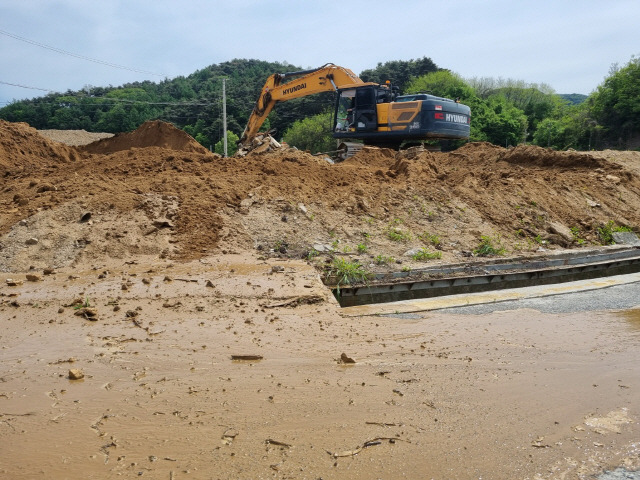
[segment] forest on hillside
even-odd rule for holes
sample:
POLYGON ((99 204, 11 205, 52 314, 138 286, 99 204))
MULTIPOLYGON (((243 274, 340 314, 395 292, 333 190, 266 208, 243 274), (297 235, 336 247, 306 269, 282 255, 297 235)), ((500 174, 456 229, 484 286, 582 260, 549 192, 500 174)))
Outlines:
MULTIPOLYGON (((472 109, 471 141, 485 141, 504 146, 528 143, 560 149, 640 148, 640 59, 634 57, 623 67, 613 66, 608 77, 587 97, 574 94, 560 95, 544 84, 529 84, 521 81, 486 78, 465 79, 436 65, 428 57, 415 60, 398 60, 379 64, 374 68, 359 72, 361 80, 380 82, 389 80, 404 93, 427 92, 450 98, 458 97, 472 109)), ((301 67, 284 63, 242 59, 236 59, 199 70, 188 76, 156 82, 137 82, 115 87, 87 87, 83 90, 49 94, 28 100, 16 101, 0 110, 0 119, 15 122, 25 122, 38 129, 82 129, 93 132, 125 132, 133 130, 146 121, 158 119, 169 122, 184 130, 206 147, 219 149, 223 133, 222 116, 222 84, 225 80, 227 121, 230 139, 237 138, 242 132, 266 78, 271 74, 305 70, 301 67)), ((275 129, 277 138, 283 138, 293 145, 316 152, 331 149, 330 118, 334 93, 323 93, 279 104, 269 116, 263 129, 275 129)))

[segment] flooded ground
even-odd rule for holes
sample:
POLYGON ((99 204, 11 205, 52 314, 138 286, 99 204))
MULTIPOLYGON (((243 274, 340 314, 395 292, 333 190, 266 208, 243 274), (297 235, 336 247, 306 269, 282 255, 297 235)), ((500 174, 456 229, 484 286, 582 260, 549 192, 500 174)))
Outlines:
POLYGON ((8 274, 0 275, 0 365, 0 476, 13 479, 116 478, 139 476, 157 479, 210 478, 369 479, 373 478, 494 479, 590 479, 607 470, 640 468, 640 309, 555 314, 523 309, 477 315, 442 313, 415 314, 410 317, 344 317, 310 266, 302 262, 267 261, 228 255, 175 266, 167 263, 102 265, 86 271, 65 270, 13 287, 7 285, 8 274), (77 314, 85 306, 96 309, 95 322, 77 314), (69 369, 81 370, 85 378, 69 380, 69 369), (245 355, 251 360, 232 360, 245 355))

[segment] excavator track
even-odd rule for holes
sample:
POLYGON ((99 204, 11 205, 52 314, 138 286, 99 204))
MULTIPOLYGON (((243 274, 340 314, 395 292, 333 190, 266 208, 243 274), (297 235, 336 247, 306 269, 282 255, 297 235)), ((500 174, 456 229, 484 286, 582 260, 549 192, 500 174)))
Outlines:
POLYGON ((337 154, 338 161, 342 161, 353 156, 363 149, 363 144, 355 142, 341 142, 338 147, 337 154))

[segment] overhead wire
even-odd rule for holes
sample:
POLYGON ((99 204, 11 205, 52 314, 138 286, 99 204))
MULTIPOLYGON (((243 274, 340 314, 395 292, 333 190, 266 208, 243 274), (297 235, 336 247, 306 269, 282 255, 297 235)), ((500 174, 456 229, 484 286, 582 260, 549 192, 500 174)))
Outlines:
POLYGON ((160 77, 167 77, 167 75, 129 67, 89 57, 71 52, 35 41, 0 29, 0 34, 24 42, 65 55, 84 60, 103 65, 111 67, 130 71, 138 73, 142 73, 160 77))
MULTIPOLYGON (((86 96, 84 95, 60 93, 60 96, 71 97, 75 99, 93 99, 102 101, 93 105, 85 103, 75 103, 75 106, 82 107, 86 112, 86 108, 91 107, 99 109, 105 106, 122 104, 135 105, 166 106, 195 107, 212 107, 218 110, 221 108, 221 97, 214 97, 211 102, 202 103, 202 101, 190 102, 152 102, 148 101, 86 96)), ((4 30, 0 29, 0 34, 27 43, 65 55, 115 68, 122 69, 139 73, 143 73, 166 78, 166 75, 139 69, 132 68, 93 58, 71 52, 23 37, 4 30)), ((17 87, 41 91, 53 94, 58 93, 53 90, 14 83, 2 81, 0 79, 0 84, 17 87)), ((187 116, 177 115, 173 115, 169 112, 165 112, 163 115, 174 118, 192 118, 187 116)), ((43 102, 41 98, 37 103, 60 103, 60 99, 53 99, 49 102, 43 102)), ((1 101, 0 105, 9 105, 13 103, 9 101, 1 101)))
POLYGON ((0 84, 1 84, 18 87, 28 89, 38 90, 48 92, 52 92, 51 90, 35 87, 12 83, 1 81, 0 80, 0 84))
MULTIPOLYGON (((137 100, 122 99, 106 97, 95 97, 73 94, 70 95, 61 93, 60 96, 71 97, 75 99, 84 99, 107 100, 99 103, 100 106, 107 105, 114 105, 123 103, 128 104, 160 105, 169 106, 214 106, 219 99, 217 98, 213 101, 204 103, 200 100, 196 100, 197 103, 191 102, 156 102, 137 100)), ((52 90, 7 82, 0 80, 0 84, 7 85, 53 93, 57 93, 52 90)), ((39 98, 38 103, 60 103, 60 100, 53 100, 50 102, 45 102, 40 99, 39 98)), ((9 104, 13 102, 0 102, 0 103, 9 104)), ((76 104, 79 106, 90 106, 88 105, 76 104)))

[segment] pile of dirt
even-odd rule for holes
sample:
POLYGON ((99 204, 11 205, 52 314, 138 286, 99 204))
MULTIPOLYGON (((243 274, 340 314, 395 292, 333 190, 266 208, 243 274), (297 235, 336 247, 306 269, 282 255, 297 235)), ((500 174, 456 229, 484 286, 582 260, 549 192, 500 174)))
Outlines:
POLYGON ((78 154, 73 148, 54 142, 50 141, 38 134, 37 130, 24 123, 12 123, 0 120, 0 178, 8 179, 17 176, 30 174, 36 170, 49 169, 56 169, 62 164, 78 159, 78 154))
POLYGON ((207 151, 185 133, 163 122, 147 122, 137 130, 76 148, 48 140, 26 124, 0 123, 0 172, 5 182, 0 194, 0 270, 11 271, 29 267, 27 258, 38 258, 42 265, 141 254, 167 256, 183 260, 198 259, 210 253, 256 249, 267 255, 315 257, 321 263, 328 254, 341 254, 358 260, 374 271, 417 268, 425 265, 410 253, 420 249, 440 252, 441 261, 464 261, 486 236, 507 254, 529 254, 547 250, 600 244, 599 228, 611 223, 637 230, 640 223, 640 180, 635 152, 617 153, 615 159, 578 152, 561 152, 530 146, 506 149, 485 143, 470 143, 451 153, 422 151, 399 152, 368 147, 338 165, 294 149, 249 154, 242 158, 223 158, 207 151), (65 242, 73 246, 64 260, 54 260, 53 250, 62 248, 65 242), (38 237, 40 241, 24 253, 26 240, 38 237), (91 213, 90 223, 78 224, 84 213, 91 213))
POLYGON ((41 135, 51 140, 73 146, 78 146, 85 145, 106 138, 110 138, 115 135, 111 133, 89 132, 85 130, 66 130, 48 129, 38 131, 41 135))
POLYGON ((93 154, 108 154, 130 149, 135 148, 155 147, 192 153, 206 153, 209 151, 201 145, 185 132, 168 123, 159 121, 150 121, 146 122, 133 132, 127 133, 122 133, 109 138, 105 138, 89 144, 81 148, 82 151, 93 154))

